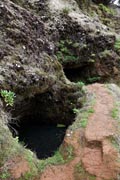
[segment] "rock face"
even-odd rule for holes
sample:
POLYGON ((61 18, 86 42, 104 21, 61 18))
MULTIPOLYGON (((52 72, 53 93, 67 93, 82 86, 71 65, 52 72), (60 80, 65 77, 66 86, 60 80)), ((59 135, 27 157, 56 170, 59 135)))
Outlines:
MULTIPOLYGON (((1 34, 1 38, 6 39, 4 46, 3 44, 4 51, 1 52, 1 57, 9 58, 14 64, 14 70, 19 71, 19 80, 13 72, 12 73, 14 77, 14 81, 5 83, 8 85, 10 82, 10 86, 16 87, 17 83, 23 90, 26 90, 26 83, 28 88, 31 84, 38 84, 39 72, 35 73, 40 68, 50 73, 51 69, 48 64, 49 64, 50 59, 46 57, 44 53, 49 54, 54 62, 50 62, 52 67, 55 61, 57 62, 53 56, 56 55, 58 59, 65 69, 80 68, 81 74, 85 79, 95 76, 99 76, 101 79, 101 81, 109 80, 112 78, 119 78, 119 55, 114 51, 115 37, 115 33, 111 33, 110 29, 106 26, 101 24, 98 18, 91 18, 84 14, 79 8, 77 2, 73 0, 69 3, 62 0, 58 0, 54 2, 54 0, 44 1, 46 2, 32 1, 27 2, 25 1, 12 1, 20 6, 14 4, 9 1, 1 2, 1 16, 3 16, 2 22, 1 31, 6 33, 1 34), (31 69, 25 66, 28 62, 26 59, 30 59, 29 60, 29 66, 33 65, 31 69), (10 52, 15 54, 7 55, 5 51, 10 52), (41 64, 44 62, 44 58, 46 62, 46 67, 41 64), (26 71, 25 75, 21 75, 22 71, 26 71), (29 77, 27 72, 31 71, 32 75, 31 76, 29 72, 29 77), (37 70, 33 70, 34 65, 37 70), (14 18, 17 17, 17 23, 14 18), (20 81, 21 78, 21 82, 16 83, 16 81, 20 81), (2 14, 5 10, 6 14, 2 14), (35 82, 28 82, 28 80, 35 82), (7 19, 7 24, 5 20, 5 19, 7 19), (13 41, 9 39, 15 39, 13 41), (34 64, 32 60, 32 59, 34 59, 34 64), (5 3, 7 5, 4 7, 5 3), (115 72, 115 67, 117 69, 115 72), (27 80, 27 84, 25 81, 27 80)), ((46 76, 46 85, 51 82, 51 86, 54 82, 53 77, 49 76, 49 81, 46 76)), ((13 67, 8 67, 12 72, 13 67)), ((44 76, 41 71, 40 77, 44 76)), ((6 74, 10 81, 11 77, 6 74)), ((52 68, 52 72, 55 70, 52 68)), ((1 75, 1 80, 3 77, 1 75)), ((39 85, 42 87, 42 84, 39 85)), ((17 86, 17 90, 19 87, 17 86)))
MULTIPOLYGON (((0 66, 0 85, 1 89, 6 89, 14 91, 17 95, 16 100, 16 111, 21 110, 23 113, 24 102, 24 98, 29 101, 30 97, 32 97, 37 94, 37 95, 47 93, 43 99, 41 103, 43 102, 45 104, 41 110, 41 112, 50 111, 52 115, 47 118, 53 119, 56 106, 55 104, 58 104, 58 110, 56 110, 56 120, 63 111, 63 107, 67 107, 65 111, 69 112, 73 116, 72 110, 76 105, 78 97, 82 97, 80 87, 70 83, 65 77, 63 72, 62 67, 55 57, 52 55, 54 51, 54 45, 49 36, 49 29, 43 21, 42 21, 40 16, 35 15, 31 12, 26 10, 10 1, 2 1, 0 4, 0 14, 3 18, 1 19, 0 40, 1 38, 0 55, 1 59, 0 66), (53 110, 48 110, 52 108, 45 99, 45 98, 49 99, 49 103, 53 105, 53 110)), ((28 112, 31 112, 31 105, 28 103, 26 106, 28 112)))
POLYGON ((54 17, 53 22, 50 23, 51 31, 54 32, 55 28, 59 38, 57 41, 56 46, 55 53, 58 59, 62 64, 65 70, 70 69, 79 69, 80 73, 80 76, 86 79, 90 77, 100 77, 101 81, 104 81, 112 79, 117 79, 119 76, 118 70, 119 64, 119 54, 115 51, 114 47, 115 41, 115 33, 111 32, 110 28, 100 23, 100 22, 97 16, 95 18, 91 18, 86 15, 81 11, 79 10, 78 6, 74 0, 70 3, 59 0, 54 3, 54 0, 51 0, 49 4, 50 12, 52 13, 52 17, 54 17), (64 11, 67 6, 68 8, 67 12, 64 11), (74 8, 71 8, 71 4, 72 6, 74 8))
MULTIPOLYGON (((50 0, 44 1, 32 0, 28 1, 22 0, 4 0, 0 2, 0 86, 1 89, 10 90, 16 93, 14 108, 6 107, 4 99, 0 99, 0 178, 13 179, 21 178, 26 179, 25 175, 33 179, 38 173, 38 162, 31 153, 18 143, 18 139, 12 137, 10 130, 16 133, 13 124, 17 122, 26 123, 55 124, 55 125, 59 124, 69 125, 73 122, 75 115, 73 109, 81 108, 82 104, 85 99, 85 93, 80 84, 71 83, 64 75, 63 69, 81 68, 81 74, 84 78, 94 76, 100 76, 102 80, 107 80, 115 78, 119 78, 119 54, 114 50, 115 38, 115 33, 111 32, 109 28, 101 23, 98 19, 91 18, 87 15, 79 8, 78 1, 71 0, 71 2, 60 0, 50 0), (16 167, 14 166, 14 162, 19 166, 19 172, 16 172, 16 167), (34 172, 32 175, 26 174, 27 171, 34 172), (10 175, 6 173, 10 171, 10 175), (19 158, 22 161, 19 163, 19 158), (16 153, 18 156, 14 157, 16 153), (37 118, 38 122, 35 121, 37 118)), ((77 158, 77 162, 81 161, 83 164, 87 172, 96 176, 101 173, 107 160, 108 162, 110 156, 115 154, 115 158, 112 157, 112 161, 116 158, 117 154, 108 143, 106 137, 111 136, 114 131, 108 130, 103 136, 99 131, 96 136, 92 128, 95 128, 94 119, 91 120, 94 126, 88 124, 89 129, 86 129, 85 137, 88 144, 84 149, 83 156, 81 159, 77 158), (86 153, 90 150, 90 155, 97 153, 101 166, 97 172, 94 171, 94 162, 90 159, 91 166, 88 165, 88 160, 91 156, 86 157, 86 153), (97 141, 98 146, 94 148, 89 147, 89 142, 97 141)), ((105 170, 110 167, 116 172, 116 166, 110 162, 109 166, 105 170)), ((97 128, 104 128, 99 118, 98 121, 97 128)), ((112 119, 107 119, 106 126, 109 122, 109 128, 111 128, 112 119)), ((99 175, 100 178, 106 178, 107 174, 104 173, 104 177, 99 175)), ((72 174, 74 172, 73 168, 70 164, 72 174)), ((108 179, 115 177, 110 175, 108 179)), ((65 169, 69 172, 68 168, 65 169)))
MULTIPOLYGON (((9 128, 17 135, 15 128, 11 124, 22 122, 26 119, 28 124, 36 119, 43 119, 38 123, 50 123, 54 124, 61 123, 68 125, 73 121, 74 116, 73 109, 78 106, 79 108, 85 95, 80 86, 77 85, 67 80, 62 69, 62 67, 54 55, 54 45, 49 34, 49 28, 45 22, 43 22, 42 17, 37 15, 28 6, 28 10, 23 8, 27 4, 23 1, 13 1, 5 0, 0 2, 0 16, 2 17, 0 21, 0 42, 1 40, 0 49, 0 89, 10 90, 16 93, 15 103, 14 108, 7 107, 0 100, 0 108, 1 112, 0 121, 1 126, 0 131, 0 178, 4 177, 4 169, 8 170, 9 168, 8 162, 14 162, 14 154, 22 152, 22 155, 26 157, 25 152, 26 152, 25 148, 22 148, 17 139, 13 138, 9 128), (16 121, 18 117, 19 121, 16 121)), ((19 176, 23 176, 22 175, 21 168, 20 168, 19 176)), ((25 166, 27 170, 27 165, 25 165, 25 166)), ((14 172, 12 171, 10 168, 10 172, 14 172)))

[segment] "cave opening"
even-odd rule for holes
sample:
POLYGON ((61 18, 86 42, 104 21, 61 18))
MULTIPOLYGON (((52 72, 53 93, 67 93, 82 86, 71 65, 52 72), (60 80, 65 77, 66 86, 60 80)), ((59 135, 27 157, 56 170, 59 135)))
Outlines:
POLYGON ((23 143, 26 147, 27 148, 36 153, 37 158, 40 159, 44 159, 50 157, 52 157, 54 154, 58 149, 62 143, 64 138, 67 127, 66 126, 60 127, 58 126, 60 125, 53 125, 35 124, 33 123, 32 125, 31 123, 26 126, 22 125, 21 125, 19 129, 18 128, 19 138, 19 142, 23 143))
POLYGON ((84 67, 72 68, 74 69, 70 68, 64 68, 64 72, 66 76, 71 82, 76 82, 74 83, 81 82, 82 82, 87 85, 88 84, 90 84, 98 82, 102 82, 105 80, 101 79, 101 78, 96 71, 93 70, 91 66, 82 66, 84 67))
POLYGON ((74 113, 68 108, 64 109, 64 102, 57 101, 55 100, 57 99, 52 97, 51 93, 48 92, 44 94, 35 95, 35 97, 26 100, 18 105, 17 104, 13 113, 13 117, 15 117, 19 116, 19 120, 17 120, 17 123, 11 122, 11 124, 9 124, 10 129, 13 135, 13 137, 18 137, 20 143, 21 143, 28 149, 35 153, 38 159, 45 159, 49 157, 52 157, 59 148, 63 142, 68 126, 71 125, 74 120, 74 113), (71 117, 70 119, 68 118, 71 117))

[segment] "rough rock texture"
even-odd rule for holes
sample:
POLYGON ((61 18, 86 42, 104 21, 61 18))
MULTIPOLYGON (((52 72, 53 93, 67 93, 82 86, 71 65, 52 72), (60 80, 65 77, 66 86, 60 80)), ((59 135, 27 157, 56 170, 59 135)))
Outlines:
MULTIPOLYGON (((11 178, 15 179, 22 176, 23 180, 27 178, 24 176, 28 170, 29 171, 35 176, 38 170, 36 158, 32 156, 31 160, 30 152, 18 143, 18 138, 13 138, 9 129, 15 131, 14 126, 11 126, 12 123, 16 123, 17 118, 23 122, 35 122, 35 119, 42 119, 40 123, 51 123, 56 124, 60 123, 68 125, 72 123, 74 118, 73 108, 81 108, 82 102, 85 95, 80 85, 73 83, 66 79, 62 68, 82 68, 82 73, 84 77, 99 76, 103 79, 108 79, 119 78, 119 56, 115 50, 114 52, 115 34, 108 27, 100 23, 99 19, 91 18, 85 14, 79 8, 77 1, 71 0, 72 1, 56 0, 50 0, 44 1, 32 0, 28 1, 22 0, 4 0, 0 2, 0 84, 0 89, 10 90, 16 93, 15 104, 13 109, 5 106, 4 99, 0 100, 0 177, 1 179, 5 177, 11 180, 11 178), (18 158, 21 153, 24 157, 19 164, 14 156, 17 155, 18 158), (19 174, 16 170, 16 166, 9 167, 14 161, 19 167, 19 174), (12 177, 8 178, 7 170, 12 177), (35 170, 33 174, 33 166, 35 170), (30 156, 26 155, 27 152, 30 156), (31 167, 28 166, 32 163, 31 167)), ((111 167, 111 173, 113 170, 113 177, 110 173, 109 178, 114 177, 114 172, 117 172, 116 165, 114 162, 117 156, 116 151, 107 142, 106 137, 110 136, 115 130, 106 129, 113 126, 111 124, 104 129, 102 129, 104 133, 103 139, 101 138, 101 134, 99 133, 97 138, 100 142, 96 148, 85 146, 83 153, 84 154, 83 158, 78 156, 77 161, 82 161, 84 167, 88 172, 87 176, 85 173, 84 178, 89 178, 89 173, 97 176, 93 168, 94 163, 90 158, 91 167, 89 168, 88 159, 86 162, 86 151, 92 154, 95 152, 98 154, 99 161, 101 165, 99 169, 99 177, 105 179, 107 174, 101 175, 100 174, 103 168, 111 167), (112 158, 112 167, 111 164, 111 159, 108 167, 105 166, 106 161, 109 161, 109 157, 112 158), (115 155, 113 160, 110 152, 115 155), (102 145, 103 151, 100 150, 102 145)), ((86 129, 85 138, 86 136, 86 142, 90 140, 88 139, 89 129, 86 129)), ((72 176, 74 171, 75 160, 74 164, 70 164, 72 176)), ((110 121, 112 124, 112 119, 106 119, 103 115, 106 124, 110 121)), ((102 126, 100 119, 98 118, 99 121, 98 126, 102 126)), ((88 124, 92 130, 96 125, 93 126, 88 124)), ((92 141, 96 141, 96 137, 93 137, 92 141)), ((107 98, 104 102, 108 105, 107 98)), ((69 172, 69 168, 66 167, 66 171, 69 172)), ((99 117, 101 112, 97 111, 99 117)), ((94 123, 94 119, 90 121, 94 123)))
MULTIPOLYGON (((84 71, 84 73, 81 72, 81 76, 85 76, 84 79, 90 77, 97 76, 101 77, 101 81, 109 80, 115 78, 119 78, 119 55, 114 51, 115 35, 108 27, 102 24, 97 16, 93 17, 90 17, 80 10, 77 2, 73 0, 69 3, 68 1, 61 0, 53 1, 55 0, 43 1, 23 1, 12 1, 24 8, 16 15, 19 17, 23 10, 24 12, 25 16, 18 20, 20 24, 20 28, 18 22, 13 21, 11 15, 11 20, 7 17, 5 17, 9 19, 7 24, 4 25, 5 21, 2 27, 6 26, 7 30, 7 35, 13 36, 15 43, 19 44, 19 38, 21 39, 23 47, 20 49, 21 47, 16 46, 16 50, 20 52, 21 51, 20 57, 14 57, 11 59, 15 59, 22 58, 25 62, 25 57, 30 59, 34 58, 37 63, 38 68, 43 65, 40 59, 46 59, 46 67, 48 59, 43 55, 43 51, 52 56, 56 55, 58 59, 62 64, 65 69, 81 68, 80 71, 84 71), (61 49, 61 41, 64 43, 61 49), (117 71, 114 70, 116 66, 117 71), (23 31, 21 36, 21 30, 23 31), (23 37, 27 37, 26 39, 23 37), (24 10, 27 9, 28 11, 24 10), (39 60, 36 59, 39 58, 39 60)), ((33 81, 37 84, 36 80, 39 75, 36 75, 36 77, 32 77, 33 81)), ((49 77, 52 84, 54 78, 49 77)), ((19 66, 22 64, 19 59, 19 66)), ((27 72, 27 67, 23 67, 27 72)), ((15 9, 12 7, 11 12, 15 9)), ((1 9, 5 10, 4 7, 1 9)), ((46 79, 47 82, 50 81, 46 79)), ((22 86, 24 86, 25 82, 22 86)), ((14 42, 11 43, 14 44, 14 42)))
POLYGON ((105 6, 101 4, 96 5, 94 4, 91 5, 91 10, 90 12, 92 15, 93 16, 100 20, 101 22, 111 29, 111 31, 113 31, 117 33, 116 36, 119 37, 120 31, 119 33, 120 26, 119 17, 120 19, 120 14, 119 7, 117 7, 117 6, 113 4, 105 5, 105 6))
POLYGON ((72 7, 70 5, 67 1, 65 2, 62 0, 58 0, 54 2, 54 0, 50 0, 49 7, 52 14, 53 19, 53 23, 48 21, 48 24, 50 24, 51 32, 54 32, 55 28, 60 41, 57 40, 56 56, 57 54, 58 59, 62 64, 65 70, 70 69, 79 69, 81 72, 79 76, 85 79, 92 77, 100 77, 101 81, 111 80, 113 78, 117 80, 119 76, 119 55, 114 51, 115 37, 115 33, 108 27, 102 24, 97 16, 90 18, 88 15, 84 14, 84 11, 80 10, 75 2, 76 1, 71 1, 72 7))
POLYGON ((10 90, 16 93, 15 103, 14 108, 6 107, 5 103, 0 102, 0 109, 1 113, 0 122, 1 127, 0 128, 0 177, 1 179, 9 168, 8 165, 6 169, 7 162, 14 162, 14 154, 25 154, 25 148, 21 147, 18 143, 18 139, 13 138, 11 132, 10 134, 9 127, 17 136, 15 128, 10 124, 19 123, 18 119, 24 121, 25 117, 35 120, 35 118, 43 117, 43 123, 52 123, 57 124, 58 122, 67 124, 71 123, 74 117, 74 114, 72 109, 78 106, 80 107, 82 103, 82 98, 85 96, 80 86, 70 82, 64 75, 61 65, 53 55, 54 48, 50 45, 54 45, 50 38, 48 26, 44 23, 41 16, 35 15, 32 10, 28 10, 23 8, 22 1, 14 1, 15 3, 9 0, 0 1, 0 16, 2 17, 0 20, 0 83, 0 89, 10 90), (10 117, 12 112, 12 118, 10 117))
MULTIPOLYGON (((2 16, 0 30, 0 37, 1 41, 0 50, 0 56, 1 60, 0 65, 0 85, 1 89, 7 89, 15 92, 17 96, 16 97, 16 113, 20 110, 19 115, 25 110, 31 113, 31 109, 29 107, 29 99, 35 95, 47 93, 43 99, 41 103, 44 102, 42 113, 46 108, 52 109, 48 104, 47 100, 49 100, 53 105, 53 110, 51 110, 51 114, 53 113, 50 118, 51 119, 53 118, 56 107, 56 104, 58 104, 58 110, 56 110, 56 119, 62 112, 69 113, 73 116, 72 110, 76 105, 78 97, 82 97, 82 93, 79 91, 80 87, 70 83, 65 77, 61 66, 55 57, 50 56, 54 51, 53 45, 55 45, 51 41, 49 33, 49 29, 43 21, 42 21, 40 16, 35 16, 32 12, 28 11, 17 5, 8 0, 9 1, 0 1, 0 16, 2 16), (65 107, 65 112, 62 108, 65 107), (24 103, 25 97, 26 99, 24 103), (22 106, 24 109, 23 111, 22 106)), ((65 116, 66 118, 68 117, 63 115, 63 120, 65 116)))

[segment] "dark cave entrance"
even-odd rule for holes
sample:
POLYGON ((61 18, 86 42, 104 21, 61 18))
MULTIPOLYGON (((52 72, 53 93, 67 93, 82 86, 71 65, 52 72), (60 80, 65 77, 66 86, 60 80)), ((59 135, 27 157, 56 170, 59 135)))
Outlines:
POLYGON ((21 125, 18 132, 19 132, 19 141, 24 143, 26 147, 27 148, 36 153, 38 159, 44 159, 53 156, 54 154, 58 149, 62 143, 65 135, 66 129, 68 127, 59 127, 59 125, 49 125, 31 124, 26 125, 28 126, 21 125))
POLYGON ((92 66, 84 66, 82 67, 75 68, 71 69, 73 68, 66 69, 68 68, 64 68, 64 72, 66 76, 71 82, 75 82, 76 83, 81 81, 82 82, 86 84, 86 85, 89 84, 95 83, 98 82, 104 82, 103 78, 102 80, 101 78, 98 74, 97 72, 92 69, 92 66))
POLYGON ((12 132, 13 136, 14 137, 18 136, 19 140, 20 144, 21 143, 27 148, 36 153, 38 159, 44 159, 53 156, 57 150, 58 150, 64 139, 65 134, 68 126, 74 121, 74 116, 75 116, 72 110, 68 108, 64 108, 66 107, 64 100, 60 101, 56 101, 56 98, 53 98, 51 93, 47 92, 48 93, 37 95, 36 96, 28 100, 28 99, 18 105, 17 104, 15 110, 13 113, 13 117, 15 117, 19 116, 19 121, 18 119, 17 123, 12 122, 9 126, 12 132))
POLYGON ((72 82, 76 82, 81 81, 85 82, 85 73, 82 72, 85 71, 81 68, 70 69, 64 68, 64 72, 67 78, 72 82))

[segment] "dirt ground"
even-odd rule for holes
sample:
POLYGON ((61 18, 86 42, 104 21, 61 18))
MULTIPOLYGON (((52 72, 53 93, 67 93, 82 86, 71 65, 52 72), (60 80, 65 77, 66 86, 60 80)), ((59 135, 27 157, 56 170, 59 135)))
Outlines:
MULTIPOLYGON (((74 156, 72 160, 62 165, 52 166, 48 166, 44 171, 39 177, 35 178, 35 180, 94 180, 92 179, 99 180, 106 180, 117 179, 117 175, 120 170, 120 162, 118 162, 118 152, 111 142, 111 138, 113 138, 117 131, 117 121, 111 117, 111 113, 114 107, 114 99, 112 95, 106 87, 102 84, 96 84, 91 85, 87 86, 88 92, 95 94, 95 103, 93 107, 94 112, 89 116, 88 121, 86 128, 80 128, 74 131, 70 134, 69 130, 67 130, 65 138, 63 144, 63 150, 66 145, 72 145, 74 149, 74 156), (71 136, 67 136, 68 133, 71 136)), ((22 160, 22 163, 16 163, 18 164, 17 168, 11 167, 11 172, 14 177, 20 177, 20 174, 24 174, 28 167, 25 161, 25 167, 23 170, 24 164, 22 160)))
POLYGON ((73 133, 74 134, 70 137, 66 137, 65 140, 66 144, 71 144, 74 148, 74 159, 68 163, 63 165, 55 166, 51 166, 46 169, 40 178, 40 180, 75 180, 77 179, 82 180, 85 178, 89 180, 91 176, 92 175, 97 179, 95 180, 109 179, 116 178, 117 171, 119 170, 119 166, 116 160, 118 155, 116 150, 112 145, 109 140, 109 137, 111 137, 115 134, 116 130, 115 120, 111 117, 111 112, 114 106, 114 100, 112 96, 104 85, 100 84, 99 84, 88 85, 87 90, 90 92, 95 93, 96 99, 96 101, 94 107, 94 112, 89 118, 87 126, 83 133, 82 134, 80 129, 79 129, 73 133), (75 172, 76 172, 75 167, 81 162, 84 169, 90 176, 86 176, 83 172, 78 172, 77 176, 75 172), (85 141, 84 146, 82 144, 81 146, 80 137, 84 136, 85 141))

